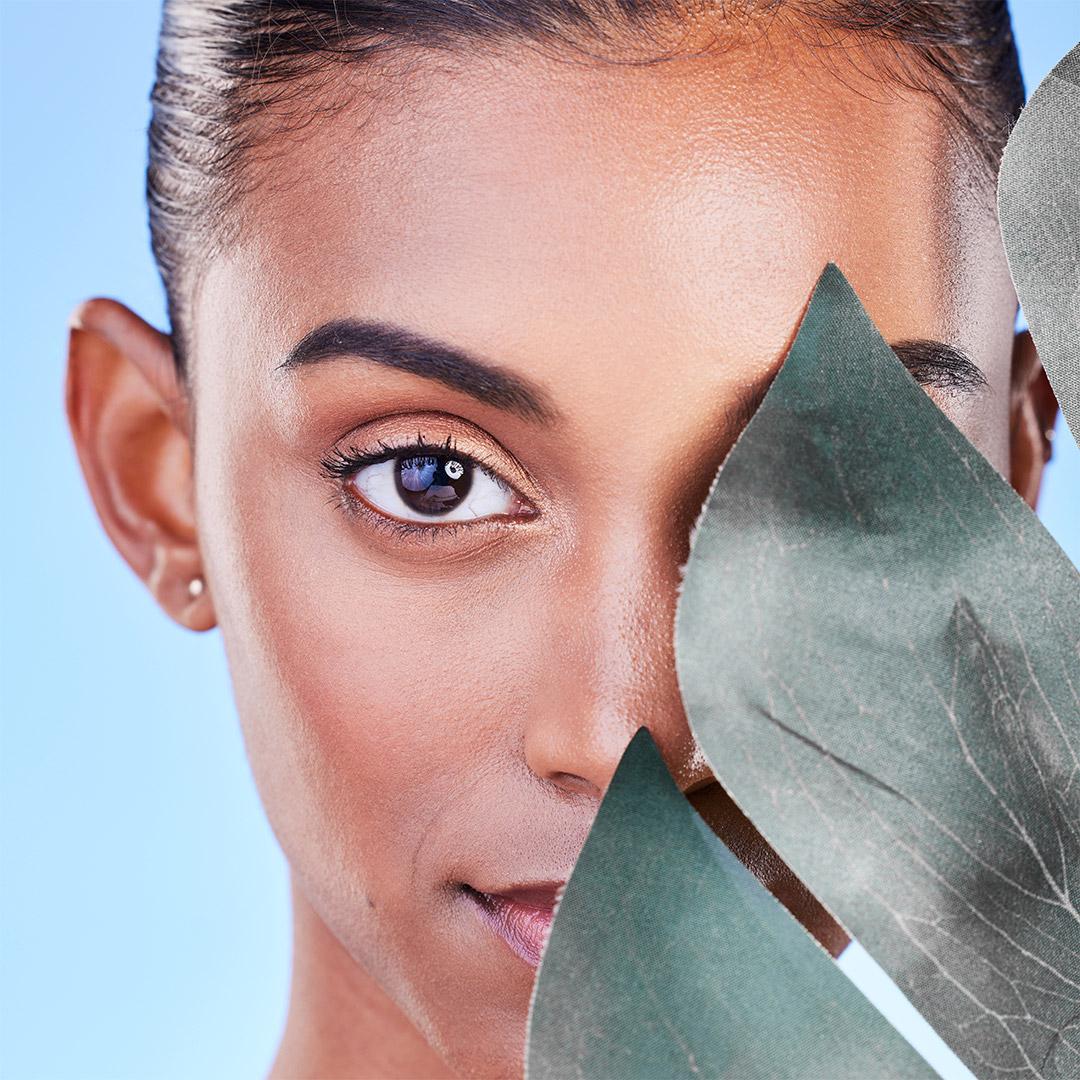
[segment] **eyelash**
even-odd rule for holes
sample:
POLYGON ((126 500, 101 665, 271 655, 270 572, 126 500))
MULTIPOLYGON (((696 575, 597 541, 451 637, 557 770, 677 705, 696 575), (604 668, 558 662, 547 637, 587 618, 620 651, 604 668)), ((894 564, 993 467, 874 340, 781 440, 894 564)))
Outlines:
POLYGON ((439 452, 452 455, 487 472, 499 483, 513 490, 493 465, 488 462, 480 455, 459 452, 452 434, 442 443, 429 443, 419 431, 414 440, 397 444, 378 439, 378 450, 362 451, 352 445, 342 449, 335 447, 320 460, 319 466, 323 475, 335 481, 336 487, 329 500, 350 515, 361 514, 377 528, 386 528, 394 535, 407 538, 425 537, 433 541, 451 537, 463 526, 476 529, 477 523, 461 522, 450 522, 439 524, 427 524, 393 518, 369 506, 366 501, 348 491, 343 482, 361 468, 397 457, 420 456, 427 453, 439 452))

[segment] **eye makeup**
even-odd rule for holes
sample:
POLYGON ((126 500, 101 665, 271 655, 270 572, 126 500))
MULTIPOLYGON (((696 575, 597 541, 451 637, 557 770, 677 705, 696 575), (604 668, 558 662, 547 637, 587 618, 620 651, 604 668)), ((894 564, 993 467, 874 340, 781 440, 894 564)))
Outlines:
MULTIPOLYGON (((365 444, 356 431, 323 456, 319 464, 321 474, 334 483, 333 501, 350 516, 378 528, 388 529, 401 539, 448 540, 465 529, 473 533, 511 526, 537 517, 539 510, 506 475, 513 463, 495 464, 493 452, 469 444, 467 451, 452 431, 441 440, 430 438, 413 417, 413 434, 393 433, 377 435, 365 444)), ((385 429, 385 421, 365 426, 385 429)), ((437 429, 447 426, 445 416, 437 429)))

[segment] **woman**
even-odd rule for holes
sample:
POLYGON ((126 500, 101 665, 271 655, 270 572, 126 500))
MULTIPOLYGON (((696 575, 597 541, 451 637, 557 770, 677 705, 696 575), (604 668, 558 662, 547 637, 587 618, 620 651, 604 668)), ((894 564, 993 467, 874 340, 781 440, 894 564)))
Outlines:
POLYGON ((165 3, 147 182, 153 239, 170 306, 169 335, 113 300, 89 299, 72 316, 67 410, 85 476, 106 531, 170 617, 196 631, 220 625, 249 758, 268 817, 292 868, 295 947, 290 1015, 271 1077, 519 1076, 528 998, 553 907, 624 747, 639 726, 649 726, 674 776, 733 849, 834 954, 846 939, 735 809, 705 767, 687 726, 674 671, 671 622, 690 530, 716 469, 780 366, 821 268, 836 260, 883 333, 935 401, 1033 506, 1056 408, 1027 335, 1012 336, 1017 306, 993 213, 996 161, 1023 97, 1004 3, 800 0, 741 5, 596 0, 177 1, 165 3))

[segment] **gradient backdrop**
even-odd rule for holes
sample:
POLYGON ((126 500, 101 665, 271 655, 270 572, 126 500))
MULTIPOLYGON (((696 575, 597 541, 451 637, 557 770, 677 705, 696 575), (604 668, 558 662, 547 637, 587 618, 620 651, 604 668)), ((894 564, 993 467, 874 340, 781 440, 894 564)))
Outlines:
MULTIPOLYGON (((108 1078, 262 1078, 273 1056, 287 1007, 290 936, 286 866, 261 811, 244 755, 218 632, 197 636, 170 623, 111 546, 98 523, 77 466, 61 407, 67 314, 81 298, 111 294, 163 327, 163 298, 149 248, 143 196, 146 127, 159 11, 155 0, 0 0, 2 95, 3 364, 7 374, 0 434, 3 440, 2 661, 2 879, 0 883, 0 1071, 8 1080, 108 1078)), ((1028 91, 1080 37, 1080 0, 1013 0, 1014 19, 1028 91)), ((1080 562, 1080 454, 1059 423, 1056 457, 1046 487, 1041 516, 1075 563, 1080 562)))

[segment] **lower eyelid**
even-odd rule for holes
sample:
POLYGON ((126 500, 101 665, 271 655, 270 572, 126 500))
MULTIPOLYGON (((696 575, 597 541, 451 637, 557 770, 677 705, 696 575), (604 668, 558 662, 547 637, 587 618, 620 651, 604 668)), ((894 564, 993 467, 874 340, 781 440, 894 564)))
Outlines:
POLYGON ((348 505, 343 509, 347 516, 379 531, 387 531, 399 542, 421 545, 429 545, 446 541, 466 528, 471 535, 485 534, 491 539, 491 533, 505 531, 516 526, 498 518, 481 518, 474 521, 454 521, 439 523, 430 523, 394 518, 375 509, 358 496, 344 496, 348 505))

